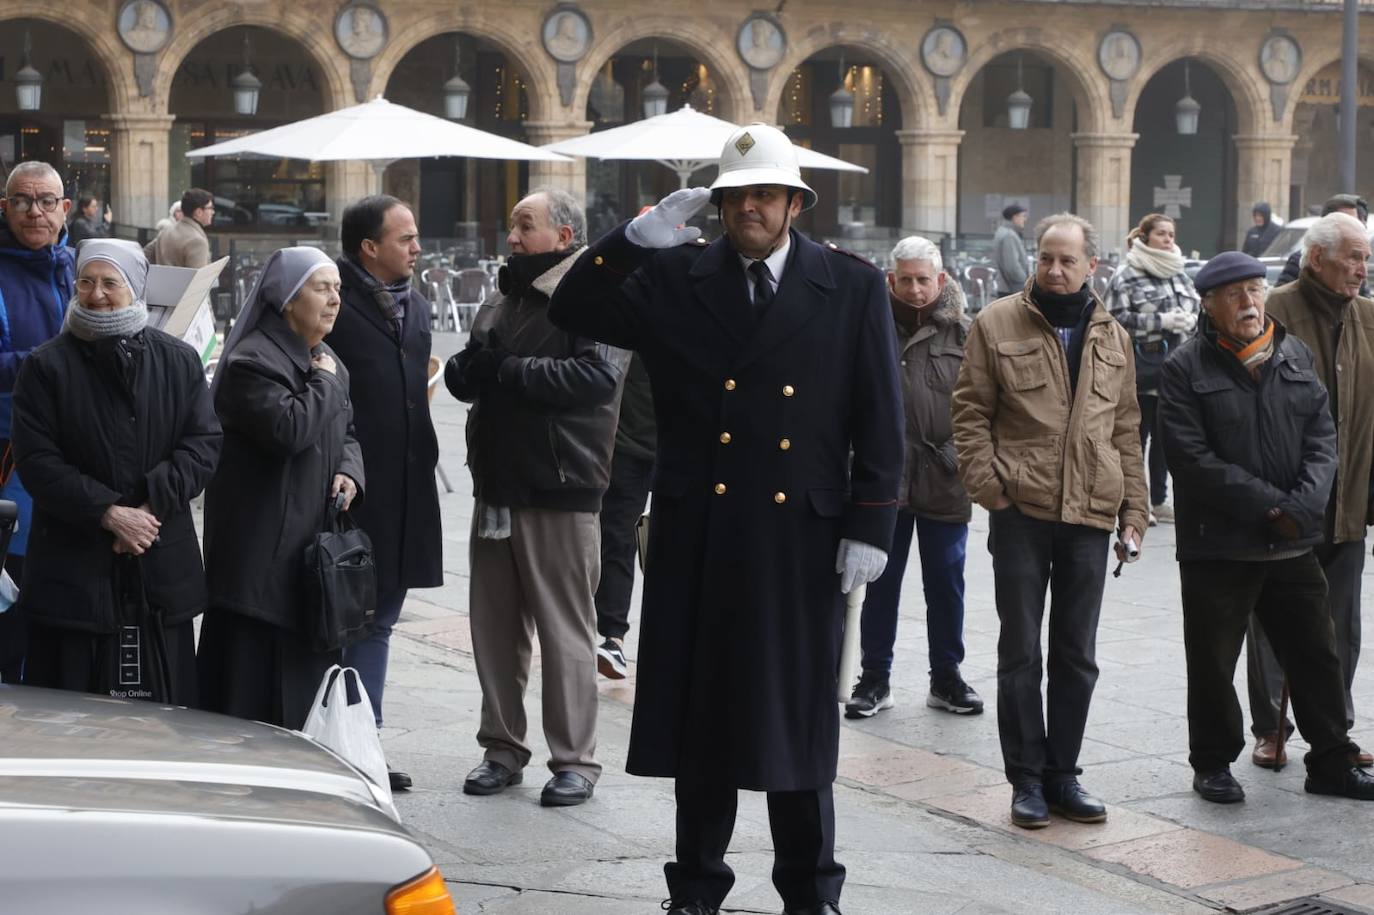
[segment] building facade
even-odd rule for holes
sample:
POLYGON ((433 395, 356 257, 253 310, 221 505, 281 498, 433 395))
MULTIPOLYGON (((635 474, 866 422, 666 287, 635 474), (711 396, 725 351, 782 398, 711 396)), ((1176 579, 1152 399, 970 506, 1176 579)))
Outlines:
MULTIPOLYGON (((540 145, 641 118, 655 85, 667 88, 669 110, 688 104, 729 120, 780 123, 798 142, 868 167, 868 173, 808 172, 822 202, 802 226, 817 235, 881 244, 905 232, 978 237, 991 232, 1005 203, 1023 202, 1035 217, 1070 207, 1099 225, 1106 248, 1119 248, 1132 222, 1155 209, 1178 215, 1181 246, 1207 254, 1236 245, 1260 199, 1284 217, 1300 216, 1333 192, 1374 190, 1374 161, 1362 156, 1359 188, 1338 188, 1336 115, 1342 18, 1338 2, 994 0, 870 0, 861 11, 815 0, 791 0, 766 10, 715 0, 680 9, 625 0, 432 2, 380 0, 68 0, 8 0, 0 12, 0 168, 23 158, 46 158, 62 169, 73 195, 87 191, 110 200, 119 223, 150 227, 187 185, 214 190, 224 231, 274 232, 335 221, 344 202, 382 187, 415 204, 425 235, 471 239, 485 250, 497 250, 510 206, 528 186, 560 184, 585 199, 595 233, 677 186, 675 174, 653 163, 530 164, 449 159, 396 162, 383 174, 368 164, 249 159, 186 160, 189 149, 381 96, 443 116, 446 84, 456 75, 468 86, 466 123, 540 145), (255 113, 236 113, 233 82, 247 68, 261 84, 255 113), (43 78, 38 110, 19 110, 19 80, 26 64, 43 78), (1180 133, 1180 101, 1196 102, 1196 128, 1180 133), (832 113, 839 89, 851 100, 849 115, 832 113)), ((1359 131, 1362 148, 1374 148, 1374 17, 1362 16, 1359 131)))

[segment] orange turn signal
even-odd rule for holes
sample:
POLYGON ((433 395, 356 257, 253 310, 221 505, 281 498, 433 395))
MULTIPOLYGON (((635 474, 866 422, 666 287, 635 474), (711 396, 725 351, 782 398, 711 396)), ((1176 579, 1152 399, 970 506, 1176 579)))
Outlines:
POLYGON ((438 867, 431 867, 429 871, 392 889, 386 896, 386 915, 456 915, 456 909, 438 867))

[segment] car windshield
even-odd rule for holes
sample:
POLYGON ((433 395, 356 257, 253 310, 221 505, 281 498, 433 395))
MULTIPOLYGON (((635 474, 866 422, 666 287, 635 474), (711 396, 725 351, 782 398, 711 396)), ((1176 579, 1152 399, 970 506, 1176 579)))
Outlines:
POLYGON ((1306 231, 1306 227, 1284 226, 1266 249, 1262 252, 1261 257, 1274 257, 1287 258, 1293 251, 1297 250, 1306 231))

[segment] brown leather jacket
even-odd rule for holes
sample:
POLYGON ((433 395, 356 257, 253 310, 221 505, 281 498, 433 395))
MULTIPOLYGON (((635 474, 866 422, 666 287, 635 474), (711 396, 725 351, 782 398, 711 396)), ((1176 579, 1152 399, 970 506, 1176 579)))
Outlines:
POLYGON ((985 508, 1005 493, 1022 513, 1035 518, 1110 530, 1119 522, 1143 534, 1148 522, 1147 493, 1141 452, 1133 354, 1128 334, 1096 300, 1085 331, 1076 398, 1071 394, 1067 357, 1054 329, 1031 300, 1029 282, 1025 290, 990 303, 974 320, 952 401, 954 436, 962 478, 971 497, 985 508))
POLYGON ((1329 310, 1309 300, 1315 297, 1308 285, 1318 282, 1304 270, 1297 281, 1272 290, 1266 303, 1266 312, 1281 322, 1289 334, 1303 341, 1312 350, 1314 367, 1320 381, 1330 391, 1337 431, 1337 462, 1334 527, 1327 529, 1333 543, 1364 540, 1367 524, 1371 522, 1371 477, 1374 467, 1374 300, 1357 296, 1341 307, 1339 340, 1332 346, 1335 330, 1329 310))

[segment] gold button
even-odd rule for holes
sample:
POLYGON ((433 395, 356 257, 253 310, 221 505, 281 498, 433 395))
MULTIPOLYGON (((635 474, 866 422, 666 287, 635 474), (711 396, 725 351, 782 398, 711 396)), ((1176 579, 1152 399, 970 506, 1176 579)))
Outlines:
POLYGON ((794 390, 793 386, 789 385, 784 385, 782 392, 785 397, 792 397, 794 394, 794 390))
POLYGON ((598 255, 594 259, 593 263, 598 266, 603 265, 604 263, 604 258, 598 255))
POLYGON ((719 441, 723 444, 729 444, 731 440, 731 435, 727 432, 722 432, 719 437, 719 441))
POLYGON ((736 389, 736 383, 734 379, 727 379, 724 383, 724 388, 728 391, 732 391, 736 389))
POLYGON ((787 438, 782 438, 779 443, 779 449, 785 451, 791 448, 791 441, 787 438))
POLYGON ((775 503, 780 504, 785 503, 787 497, 784 492, 779 491, 774 494, 774 499, 775 503))
POLYGON ((715 494, 725 494, 727 490, 726 484, 722 483, 717 483, 714 488, 715 494))

